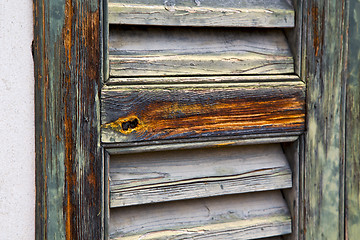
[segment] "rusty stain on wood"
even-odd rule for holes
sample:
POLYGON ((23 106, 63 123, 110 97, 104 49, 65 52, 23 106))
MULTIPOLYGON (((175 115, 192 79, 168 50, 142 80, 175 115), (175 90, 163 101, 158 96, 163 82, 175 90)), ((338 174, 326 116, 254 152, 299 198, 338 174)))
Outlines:
POLYGON ((251 102, 215 103, 210 106, 203 106, 200 104, 180 105, 176 103, 163 103, 149 104, 145 110, 149 114, 144 114, 139 124, 133 128, 129 128, 126 124, 136 120, 137 116, 128 116, 118 119, 114 122, 102 125, 103 128, 109 128, 115 131, 119 131, 124 134, 129 134, 135 131, 141 134, 147 132, 157 132, 161 129, 172 129, 172 132, 163 136, 166 137, 180 134, 185 130, 197 133, 219 129, 226 131, 234 129, 235 126, 240 129, 245 129, 252 126, 254 127, 262 125, 266 128, 281 124, 285 128, 297 124, 301 125, 303 122, 304 113, 298 110, 298 114, 294 113, 290 116, 275 113, 271 116, 266 116, 265 109, 269 108, 276 103, 279 108, 293 109, 295 110, 301 106, 295 97, 293 99, 251 102), (248 113, 238 110, 241 104, 242 110, 251 108, 258 109, 259 113, 248 113), (233 115, 239 113, 238 117, 233 115))
POLYGON ((313 46, 315 50, 315 56, 318 56, 319 46, 320 48, 319 33, 317 27, 316 27, 318 23, 318 8, 315 6, 313 6, 312 11, 311 10, 314 26, 315 26, 313 30, 314 30, 313 39, 313 46))
POLYGON ((109 128, 122 133, 123 134, 128 134, 134 131, 138 131, 143 128, 142 126, 142 122, 135 116, 129 116, 125 118, 120 118, 113 122, 106 124, 105 124, 101 127, 105 128, 109 128))
POLYGON ((322 29, 319 29, 319 24, 324 25, 324 22, 325 20, 323 11, 319 11, 318 7, 315 5, 314 5, 311 10, 312 22, 313 26, 313 46, 315 50, 315 56, 319 56, 319 51, 321 46, 322 47, 324 44, 324 38, 325 36, 318 31, 322 29))

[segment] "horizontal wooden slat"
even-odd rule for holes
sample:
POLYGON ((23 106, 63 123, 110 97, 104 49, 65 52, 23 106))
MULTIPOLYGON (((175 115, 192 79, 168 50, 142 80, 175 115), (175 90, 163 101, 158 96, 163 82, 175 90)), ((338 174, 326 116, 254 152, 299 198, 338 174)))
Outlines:
POLYGON ((292 81, 302 81, 299 77, 295 75, 240 75, 236 76, 210 76, 202 77, 196 76, 188 77, 184 76, 178 77, 131 77, 111 78, 105 83, 108 85, 119 85, 124 84, 128 85, 139 84, 162 84, 185 83, 220 83, 243 82, 269 82, 292 81))
POLYGON ((240 27, 294 27, 294 8, 285 0, 239 0, 235 1, 223 0, 183 0, 179 1, 173 0, 109 0, 109 24, 151 25, 189 26, 218 26, 227 27, 231 26, 240 27))
POLYGON ((173 150, 194 149, 214 147, 231 146, 238 146, 258 144, 287 143, 296 141, 302 132, 292 132, 288 135, 284 135, 287 133, 267 134, 249 135, 245 135, 229 137, 216 137, 212 140, 199 138, 191 139, 170 140, 152 141, 146 142, 120 143, 102 143, 108 153, 112 155, 134 153, 147 152, 166 151, 173 150))
POLYGON ((111 156, 110 167, 110 207, 116 207, 156 202, 179 200, 248 192, 288 188, 292 186, 291 170, 280 145, 275 143, 268 145, 262 145, 191 150, 130 154, 111 156))
POLYGON ((265 192, 224 196, 220 197, 170 202, 111 209, 109 230, 111 239, 120 239, 124 240, 137 239, 214 239, 238 239, 236 240, 262 238, 291 233, 291 219, 285 202, 279 190, 272 192, 265 192))
POLYGON ((294 72, 294 61, 285 36, 281 30, 247 30, 216 28, 201 29, 195 28, 135 27, 114 27, 110 29, 109 47, 110 75, 118 77, 135 76, 164 76, 197 75, 274 74, 288 74, 294 72))
POLYGON ((304 84, 300 82, 265 82, 261 83, 206 84, 150 85, 103 86, 101 99, 102 103, 102 143, 128 143, 142 141, 199 138, 232 136, 275 133, 286 136, 292 132, 300 132, 304 130, 305 109, 304 104, 304 84))

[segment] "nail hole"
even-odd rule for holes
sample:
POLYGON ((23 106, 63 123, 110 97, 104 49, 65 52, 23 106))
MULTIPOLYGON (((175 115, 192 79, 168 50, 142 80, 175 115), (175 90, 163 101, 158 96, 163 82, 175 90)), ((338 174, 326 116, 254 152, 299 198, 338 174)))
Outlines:
POLYGON ((124 131, 126 131, 130 129, 133 129, 137 127, 139 123, 138 119, 132 119, 134 120, 130 120, 122 123, 121 126, 124 131))

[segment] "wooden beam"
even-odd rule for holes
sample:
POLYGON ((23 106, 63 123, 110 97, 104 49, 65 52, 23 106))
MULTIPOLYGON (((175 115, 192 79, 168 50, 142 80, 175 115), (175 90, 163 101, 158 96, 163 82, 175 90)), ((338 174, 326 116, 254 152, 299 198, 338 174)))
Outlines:
POLYGON ((100 25, 101 17, 101 3, 97 0, 34 0, 34 39, 33 50, 35 70, 36 162, 36 239, 102 239, 103 235, 103 174, 103 166, 100 147, 99 120, 99 92, 102 68, 101 37, 100 25))
POLYGON ((187 26, 247 27, 294 27, 294 10, 287 0, 274 0, 270 1, 256 0, 225 1, 213 0, 202 1, 184 0, 180 1, 170 0, 110 0, 109 5, 109 24, 149 25, 187 26))
POLYGON ((292 177, 291 170, 280 145, 275 143, 268 145, 261 145, 234 147, 224 147, 220 148, 144 153, 112 156, 110 162, 110 207, 119 207, 156 202, 170 201, 240 193, 288 188, 292 187, 292 177))
POLYGON ((360 234, 360 156, 360 71, 359 67, 360 63, 360 18, 360 1, 350 0, 349 5, 349 24, 348 53, 348 70, 346 90, 346 113, 345 117, 346 121, 346 128, 345 132, 346 140, 346 156, 345 195, 345 239, 348 240, 359 238, 360 234))
POLYGON ((109 230, 111 239, 133 240, 138 239, 182 239, 186 238, 191 239, 236 239, 241 240, 262 238, 287 234, 291 232, 291 219, 288 209, 280 191, 273 191, 271 192, 264 192, 234 195, 163 203, 117 208, 111 209, 109 230))
POLYGON ((146 85, 110 86, 104 87, 102 91, 102 143, 128 143, 142 141, 164 140, 219 137, 258 134, 279 133, 287 134, 304 130, 305 109, 304 104, 304 84, 300 82, 268 82, 264 83, 203 84, 146 85))
POLYGON ((110 28, 109 45, 110 76, 116 77, 141 76, 217 75, 252 74, 289 74, 294 73, 294 59, 284 34, 279 30, 252 30, 221 28, 200 29, 196 28, 172 28, 123 26, 110 28))
POLYGON ((345 149, 344 141, 345 105, 344 90, 345 82, 344 78, 345 60, 345 49, 347 36, 346 17, 346 1, 328 0, 309 0, 304 3, 303 20, 304 30, 303 34, 302 67, 302 78, 307 81, 307 130, 305 140, 305 152, 303 198, 304 224, 303 229, 304 239, 344 239, 343 185, 343 169, 345 149))

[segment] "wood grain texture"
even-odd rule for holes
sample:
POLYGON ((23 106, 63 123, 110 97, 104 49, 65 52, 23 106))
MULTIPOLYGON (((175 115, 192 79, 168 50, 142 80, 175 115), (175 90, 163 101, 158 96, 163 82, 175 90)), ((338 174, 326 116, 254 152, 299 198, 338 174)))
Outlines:
POLYGON ((162 140, 219 137, 258 134, 281 133, 288 134, 292 132, 300 132, 304 130, 304 119, 305 115, 304 102, 304 84, 300 82, 285 82, 273 83, 244 83, 224 84, 148 85, 107 86, 102 89, 102 143, 128 143, 132 142, 162 140))
POLYGON ((349 5, 349 14, 348 61, 348 70, 346 90, 346 113, 345 117, 346 121, 345 131, 346 141, 346 167, 345 190, 345 239, 347 240, 359 238, 360 234, 360 150, 360 71, 359 67, 360 63, 360 18, 360 2, 355 0, 350 0, 349 5))
POLYGON ((327 0, 308 0, 304 6, 303 21, 304 31, 302 35, 304 44, 302 56, 303 65, 302 72, 302 78, 307 80, 307 127, 305 147, 304 192, 303 196, 304 226, 304 239, 332 239, 336 240, 344 238, 343 185, 343 167, 345 150, 344 143, 344 88, 345 84, 344 77, 345 60, 344 51, 347 35, 345 1, 327 0))
POLYGON ((113 155, 120 154, 147 152, 163 151, 176 150, 196 149, 201 148, 213 148, 227 146, 238 146, 260 144, 269 144, 276 143, 293 142, 297 140, 299 135, 303 132, 293 132, 283 137, 284 133, 270 134, 247 135, 230 137, 216 137, 213 139, 205 139, 200 138, 196 139, 172 140, 151 141, 147 142, 134 142, 130 145, 127 143, 111 143, 103 144, 106 148, 109 153, 113 155))
POLYGON ((302 27, 303 21, 303 5, 305 5, 305 1, 301 0, 289 0, 287 1, 291 1, 293 6, 296 13, 295 16, 295 24, 294 28, 290 28, 284 29, 285 34, 287 38, 288 42, 293 54, 294 60, 294 72, 299 76, 301 75, 302 57, 302 46, 303 48, 302 36, 303 32, 302 31, 303 25, 302 27))
POLYGON ((288 188, 292 187, 292 178, 290 168, 280 145, 276 144, 263 145, 206 149, 159 152, 111 156, 110 167, 110 207, 117 207, 157 202, 170 201, 240 193, 288 188))
POLYGON ((108 80, 110 76, 109 63, 109 32, 108 5, 108 1, 100 0, 102 3, 102 22, 101 20, 103 33, 102 32, 103 39, 102 43, 103 47, 102 49, 103 61, 103 83, 104 83, 108 80))
POLYGON ((227 28, 189 28, 149 27, 117 26, 110 28, 109 48, 110 76, 122 77, 131 76, 158 76, 199 75, 268 74, 288 74, 294 72, 294 61, 285 36, 281 30, 250 30, 227 28))
POLYGON ((291 219, 285 202, 280 192, 266 192, 217 197, 155 204, 111 209, 110 234, 111 239, 217 239, 255 239, 291 233, 291 219))
POLYGON ((104 240, 108 240, 109 238, 109 233, 108 228, 109 230, 110 216, 110 189, 109 190, 110 182, 110 160, 111 156, 107 150, 106 152, 106 148, 102 148, 103 153, 104 165, 104 189, 103 193, 104 197, 104 206, 103 210, 104 220, 104 240))
POLYGON ((102 64, 100 26, 101 2, 94 0, 65 0, 61 1, 53 0, 34 0, 34 38, 33 51, 35 71, 35 114, 36 130, 35 134, 36 154, 36 239, 103 239, 103 194, 102 190, 103 180, 102 174, 103 168, 100 146, 99 122, 100 120, 99 88, 101 80, 101 68, 102 64))
POLYGON ((110 0, 109 7, 109 24, 151 25, 189 26, 245 27, 294 27, 294 10, 290 4, 285 0, 242 0, 238 1, 220 0, 195 1, 191 0, 183 0, 181 1, 169 0, 110 0))
POLYGON ((289 143, 283 143, 282 147, 287 160, 291 168, 292 176, 292 188, 282 190, 282 192, 289 208, 291 214, 292 222, 292 233, 284 237, 285 240, 297 240, 301 239, 300 234, 300 224, 301 226, 300 217, 300 201, 299 203, 301 189, 300 188, 300 178, 299 180, 300 173, 303 169, 299 170, 303 159, 299 157, 304 154, 300 144, 301 140, 293 142, 289 143))
POLYGON ((145 84, 163 84, 186 83, 224 83, 247 82, 270 82, 293 81, 302 81, 299 77, 295 75, 241 75, 237 76, 205 76, 207 77, 195 76, 189 77, 185 76, 179 77, 144 77, 146 78, 140 77, 132 77, 110 78, 106 83, 108 86, 113 85, 122 85, 145 84))

